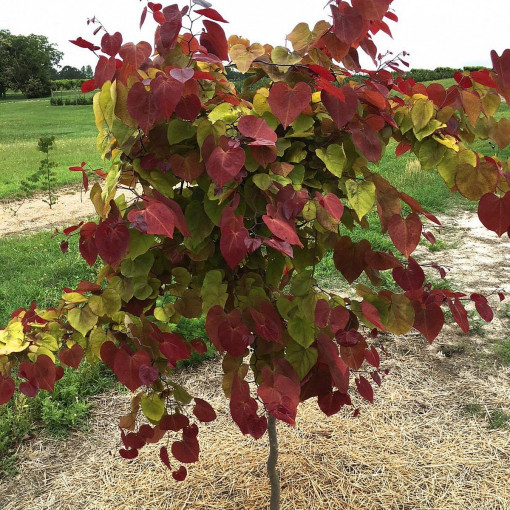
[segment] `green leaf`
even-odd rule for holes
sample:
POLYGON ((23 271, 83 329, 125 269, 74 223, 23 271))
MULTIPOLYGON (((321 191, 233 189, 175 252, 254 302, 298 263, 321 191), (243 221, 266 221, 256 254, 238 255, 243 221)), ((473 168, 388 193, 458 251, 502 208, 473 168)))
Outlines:
POLYGON ((414 309, 409 299, 403 295, 393 294, 391 300, 391 304, 389 305, 387 318, 383 325, 391 332, 396 335, 402 335, 407 333, 412 328, 414 321, 414 309))
POLYGON ((99 316, 113 316, 116 312, 120 311, 121 305, 121 299, 118 293, 113 288, 108 288, 103 291, 101 295, 92 295, 89 299, 89 306, 93 313, 99 316))
POLYGON ((268 174, 262 173, 261 174, 257 174, 253 176, 253 181, 256 186, 260 189, 264 191, 268 190, 273 184, 273 180, 272 179, 268 174))
POLYGON ((179 119, 173 119, 168 125, 167 135, 169 144, 172 145, 177 144, 194 136, 196 132, 196 128, 189 122, 179 119))
POLYGON ((291 340, 287 345, 285 354, 285 358, 292 366, 302 381, 311 369, 316 364, 318 357, 318 351, 313 347, 304 348, 303 346, 291 340))
POLYGON ((68 320, 70 324, 73 328, 84 336, 95 326, 98 320, 98 316, 93 313, 87 304, 84 308, 74 308, 68 312, 68 320))
POLYGON ((431 101, 424 99, 418 99, 415 103, 411 111, 411 117, 414 128, 416 132, 418 132, 425 128, 432 118, 434 114, 434 105, 431 101))
POLYGON ((370 181, 366 181, 359 183, 353 180, 348 179, 345 184, 349 202, 358 216, 360 220, 370 211, 375 203, 376 195, 376 188, 374 183, 370 181))
POLYGON ((326 167, 331 173, 337 177, 341 177, 346 165, 346 157, 345 152, 342 145, 336 144, 330 144, 326 150, 320 148, 316 149, 316 155, 325 163, 326 167))
POLYGON ((311 346, 315 340, 315 329, 312 323, 308 320, 304 318, 299 315, 296 315, 288 321, 288 331, 291 337, 300 345, 304 348, 307 348, 311 346))
POLYGON ((104 330, 100 327, 96 327, 90 334, 89 339, 89 349, 87 349, 87 358, 89 361, 100 360, 100 351, 101 347, 107 340, 107 336, 104 330))
POLYGON ((445 146, 436 142, 433 140, 427 140, 421 144, 419 151, 419 158, 421 165, 424 170, 432 169, 437 167, 443 158, 447 150, 445 146))
POLYGON ((132 260, 147 252, 151 246, 155 243, 155 236, 153 235, 145 234, 135 229, 130 229, 130 234, 129 251, 126 256, 127 257, 132 260))
POLYGON ((154 393, 155 394, 149 395, 142 394, 141 399, 141 406, 143 414, 152 422, 159 422, 163 415, 165 411, 165 403, 164 399, 161 399, 158 394, 154 393))
POLYGON ((211 270, 206 273, 201 290, 202 306, 203 313, 206 314, 213 306, 218 305, 223 308, 228 298, 227 288, 227 284, 223 282, 224 273, 220 270, 211 270))
POLYGON ((295 276, 292 281, 291 290, 291 294, 295 296, 306 296, 310 292, 311 288, 316 282, 316 280, 312 278, 312 270, 305 270, 295 276))

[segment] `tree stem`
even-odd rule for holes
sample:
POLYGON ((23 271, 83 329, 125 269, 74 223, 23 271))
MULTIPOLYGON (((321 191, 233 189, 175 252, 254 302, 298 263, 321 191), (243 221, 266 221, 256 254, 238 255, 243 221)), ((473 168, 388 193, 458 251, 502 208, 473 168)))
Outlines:
POLYGON ((276 419, 269 413, 268 423, 269 453, 267 463, 267 471, 270 483, 271 491, 270 510, 280 510, 280 479, 276 468, 278 457, 278 443, 276 425, 276 419))

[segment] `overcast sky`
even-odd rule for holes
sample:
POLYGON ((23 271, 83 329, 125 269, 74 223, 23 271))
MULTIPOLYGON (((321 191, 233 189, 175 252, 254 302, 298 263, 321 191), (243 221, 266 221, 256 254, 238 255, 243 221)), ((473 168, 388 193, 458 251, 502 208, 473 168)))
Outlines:
MULTIPOLYGON (((393 0, 393 9, 399 17, 399 23, 389 22, 394 37, 393 41, 383 33, 374 38, 379 51, 391 50, 397 53, 404 49, 411 54, 408 59, 412 67, 432 69, 439 66, 460 67, 468 65, 490 65, 490 50, 495 49, 500 53, 510 45, 510 0, 393 0)), ((7 1, 3 0, 0 18, 0 28, 9 30, 14 34, 43 34, 65 54, 61 64, 79 67, 89 64, 95 67, 96 57, 87 50, 81 49, 67 42, 80 36, 91 41, 99 42, 100 36, 92 37, 93 27, 86 24, 87 18, 97 16, 109 32, 121 31, 125 42, 144 40, 153 43, 154 21, 148 16, 142 32, 137 27, 145 1, 133 0, 29 0, 7 1)), ((324 9, 327 0, 211 0, 214 6, 230 23, 224 26, 227 36, 233 34, 242 35, 254 42, 284 45, 286 36, 297 23, 303 21, 312 25, 320 19, 329 19, 329 9, 324 9)))

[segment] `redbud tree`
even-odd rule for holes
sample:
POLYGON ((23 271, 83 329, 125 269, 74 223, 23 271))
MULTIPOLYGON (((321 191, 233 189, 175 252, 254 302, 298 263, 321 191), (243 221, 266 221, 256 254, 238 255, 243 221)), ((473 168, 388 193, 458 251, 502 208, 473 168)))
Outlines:
POLYGON ((445 310, 465 333, 469 328, 466 305, 473 306, 487 322, 494 316, 485 297, 425 285, 425 271, 443 271, 440 266, 423 267, 412 256, 422 236, 433 243, 427 224, 441 224, 437 218, 379 174, 376 166, 387 150, 415 153, 424 172, 435 168, 449 188, 478 203, 481 222, 499 236, 510 233, 510 164, 497 157, 487 157, 469 148, 475 139, 492 140, 501 150, 510 143, 510 120, 494 118, 503 98, 510 101, 510 50, 492 56, 493 69, 455 74, 456 84, 446 89, 438 83, 427 86, 401 76, 405 55, 379 54, 373 39, 378 32, 389 34, 397 16, 390 8, 391 0, 329 0, 327 21, 320 21, 312 28, 301 22, 287 37, 293 49, 259 44, 224 32, 226 20, 204 0, 193 0, 186 6, 146 3, 139 25, 152 16, 156 25, 154 44, 124 42, 121 33, 109 33, 99 24, 100 45, 80 38, 72 42, 99 56, 93 79, 84 83, 83 91, 97 90, 93 108, 98 131, 97 146, 105 162, 102 185, 95 183, 89 191, 98 219, 63 230, 65 235, 79 235, 79 251, 90 266, 99 258, 103 263, 97 282, 82 281, 75 289, 66 289, 56 308, 17 310, 0 334, 0 405, 10 400, 16 389, 31 397, 41 390, 52 391, 65 366, 77 368, 84 356, 89 363, 103 361, 132 393, 131 411, 120 419, 123 458, 134 459, 145 445, 166 439, 159 456, 177 481, 186 478, 186 466, 199 460, 199 424, 217 417, 211 405, 174 381, 177 362, 207 348, 202 338, 187 342, 171 327, 182 318, 204 317, 207 335, 221 357, 224 375, 221 389, 230 403, 230 414, 242 433, 258 439, 269 429, 271 452, 268 465, 272 486, 272 508, 278 508, 279 490, 276 466, 276 419, 294 426, 298 405, 312 397, 327 417, 352 404, 353 393, 372 402, 374 385, 381 384, 380 352, 371 344, 379 331, 402 336, 414 328, 431 343, 445 326, 445 310), (357 284, 350 297, 322 288, 314 275, 318 263, 332 250, 335 268, 350 285, 364 273, 372 285, 357 284), (340 233, 368 227, 367 214, 372 211, 395 246, 393 252, 375 251, 367 239, 357 241, 340 233), (227 77, 228 68, 249 75, 240 92, 227 77), (383 272, 402 290, 398 292, 381 289, 383 272), (374 63, 374 71, 361 68, 359 54, 364 51, 374 63), (130 195, 118 195, 118 189, 129 189, 130 195))

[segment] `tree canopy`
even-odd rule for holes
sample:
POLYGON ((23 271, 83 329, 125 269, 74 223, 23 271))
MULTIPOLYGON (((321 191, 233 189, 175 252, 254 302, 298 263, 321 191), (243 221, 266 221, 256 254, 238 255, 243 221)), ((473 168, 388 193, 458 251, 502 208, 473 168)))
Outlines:
POLYGON ((11 34, 9 30, 0 30, 0 83, 6 88, 16 91, 20 91, 28 97, 40 97, 49 95, 50 91, 51 72, 53 67, 58 65, 64 54, 57 49, 55 44, 49 42, 46 36, 31 34, 27 36, 11 34))

